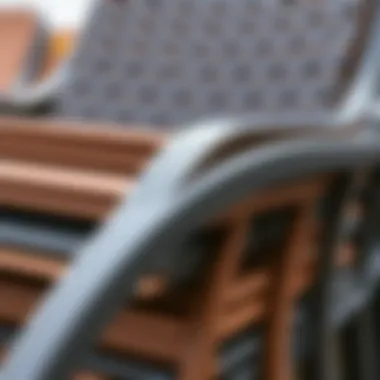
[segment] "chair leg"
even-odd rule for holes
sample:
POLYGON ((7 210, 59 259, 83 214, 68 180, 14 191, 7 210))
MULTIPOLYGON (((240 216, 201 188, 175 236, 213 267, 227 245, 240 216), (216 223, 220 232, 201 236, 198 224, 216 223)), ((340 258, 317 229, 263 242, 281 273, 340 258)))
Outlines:
POLYGON ((293 227, 293 230, 288 242, 288 248, 285 252, 281 263, 274 271, 274 287, 270 296, 272 304, 269 309, 271 314, 271 319, 269 325, 267 345, 267 361, 264 375, 266 380, 292 380, 293 374, 291 348, 292 326, 295 302, 295 290, 292 285, 293 283, 291 280, 297 270, 305 252, 294 247, 301 247, 306 235, 313 234, 315 225, 315 206, 313 203, 306 206, 301 210, 293 227))

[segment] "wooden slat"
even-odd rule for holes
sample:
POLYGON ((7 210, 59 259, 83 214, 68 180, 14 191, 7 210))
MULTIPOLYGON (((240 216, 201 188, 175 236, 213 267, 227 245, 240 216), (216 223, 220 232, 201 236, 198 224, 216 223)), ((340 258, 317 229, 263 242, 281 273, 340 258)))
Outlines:
POLYGON ((129 148, 135 151, 139 150, 149 154, 155 152, 159 149, 167 142, 169 136, 163 133, 152 130, 135 125, 125 126, 121 126, 117 124, 107 124, 94 122, 90 123, 57 120, 29 119, 2 116, 0 119, 0 134, 5 138, 13 138, 17 141, 24 141, 29 138, 32 141, 48 141, 51 143, 69 144, 74 146, 89 147, 100 147, 107 150, 110 149, 121 150, 129 148))
POLYGON ((259 270, 254 273, 244 276, 240 279, 235 280, 226 291, 224 295, 225 302, 227 306, 232 303, 238 302, 238 300, 249 298, 252 294, 256 294, 263 291, 267 288, 271 280, 269 270, 259 270))
POLYGON ((70 168, 106 171, 110 174, 136 175, 142 171, 152 158, 165 144, 169 137, 162 133, 132 125, 122 127, 118 125, 94 123, 67 122, 52 120, 35 120, 10 117, 1 117, 0 122, 0 158, 31 161, 53 165, 66 166, 70 168))
POLYGON ((109 150, 109 151, 96 147, 78 147, 70 145, 63 145, 59 143, 54 143, 42 141, 33 141, 29 140, 23 141, 5 137, 0 140, 0 157, 11 158, 39 163, 46 163, 53 164, 75 169, 86 169, 104 171, 109 173, 122 174, 127 175, 140 173, 150 161, 153 154, 145 154, 131 150, 126 148, 125 151, 109 150))
POLYGON ((116 205, 119 200, 133 188, 134 180, 110 175, 79 171, 69 171, 64 169, 32 164, 20 163, 0 160, 0 205, 26 208, 30 210, 45 211, 72 217, 82 217, 101 219, 116 205))
POLYGON ((126 189, 130 188, 134 183, 134 179, 110 175, 106 173, 99 174, 90 171, 74 170, 68 170, 64 168, 47 165, 39 165, 16 161, 10 161, 1 159, 0 162, 0 180, 5 183, 11 183, 15 185, 26 186, 40 187, 54 193, 54 191, 62 191, 87 194, 92 193, 114 198, 123 195, 126 189))
POLYGON ((44 256, 40 256, 36 254, 26 253, 20 250, 7 248, 0 248, 0 273, 16 275, 20 277, 32 279, 40 279, 46 281, 53 282, 59 279, 59 278, 64 272, 66 268, 66 264, 62 261, 44 256))
POLYGON ((238 311, 231 313, 227 316, 221 318, 217 326, 217 335, 219 339, 223 340, 235 334, 245 326, 249 326, 262 320, 265 318, 266 314, 265 302, 258 302, 256 303, 252 302, 242 307, 238 311))
POLYGON ((14 136, 26 138, 46 138, 64 143, 75 143, 99 144, 106 147, 108 143, 115 147, 137 147, 151 151, 162 147, 169 137, 167 134, 136 125, 132 125, 127 128, 123 128, 119 125, 110 123, 106 124, 102 123, 92 122, 91 123, 59 120, 28 119, 10 116, 2 116, 0 119, 0 129, 1 135, 8 136, 14 136))
POLYGON ((99 220, 103 220, 106 215, 117 205, 117 202, 103 198, 99 203, 93 201, 95 197, 91 200, 85 197, 68 197, 66 193, 61 194, 57 194, 53 197, 47 192, 37 191, 31 188, 27 188, 23 191, 21 187, 3 186, 0 180, 0 186, 2 186, 2 191, 0 194, 0 205, 10 205, 16 208, 28 211, 40 212, 69 217, 99 220))
POLYGON ((187 331, 184 321, 179 320, 154 314, 145 314, 141 312, 123 311, 116 318, 106 330, 101 340, 102 345, 107 349, 124 353, 130 353, 140 355, 147 355, 154 359, 170 362, 176 361, 180 358, 184 348, 187 331))
POLYGON ((0 123, 0 183, 2 190, 0 194, 0 204, 36 211, 49 212, 65 216, 96 219, 103 219, 118 202, 133 186, 134 179, 166 141, 166 137, 162 134, 140 130, 124 130, 110 126, 89 126, 84 124, 59 122, 27 121, 15 118, 1 118, 0 123))

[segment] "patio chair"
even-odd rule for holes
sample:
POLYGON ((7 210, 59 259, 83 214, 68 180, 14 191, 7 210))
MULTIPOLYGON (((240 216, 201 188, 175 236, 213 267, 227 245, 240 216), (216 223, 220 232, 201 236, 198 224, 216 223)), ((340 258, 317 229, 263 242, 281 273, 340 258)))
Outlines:
MULTIPOLYGON (((151 378, 152 372, 144 377, 141 369, 180 378, 248 378, 260 373, 270 379, 284 378, 292 359, 290 353, 292 335, 289 329, 299 298, 310 285, 310 274, 304 268, 317 260, 319 250, 326 254, 326 244, 331 242, 330 224, 335 218, 320 218, 316 212, 321 201, 335 201, 335 184, 344 171, 350 173, 365 165, 376 165, 380 157, 376 136, 370 141, 353 140, 329 141, 324 137, 294 139, 242 146, 240 135, 213 146, 205 160, 199 161, 198 152, 190 149, 204 140, 205 132, 201 130, 181 137, 165 150, 142 178, 142 182, 102 228, 93 234, 81 252, 75 256, 72 270, 63 278, 60 286, 48 298, 57 308, 44 311, 52 319, 31 323, 31 331, 43 325, 57 335, 47 332, 35 349, 20 347, 22 362, 28 359, 21 353, 28 352, 30 361, 22 366, 16 360, 2 375, 24 379, 63 378, 74 361, 86 338, 95 335, 94 326, 101 328, 107 319, 102 317, 116 310, 116 298, 120 306, 133 299, 130 311, 124 308, 100 341, 100 356, 86 356, 84 368, 113 377, 151 378), (198 287, 189 318, 180 318, 182 303, 178 301, 165 306, 173 316, 163 318, 164 305, 140 304, 136 303, 136 278, 153 273, 165 273, 172 287, 179 289, 189 280, 187 266, 197 261, 190 243, 206 232, 217 239, 202 252, 214 252, 198 268, 198 287), (244 340, 250 337, 247 361, 241 352, 235 355, 238 359, 235 368, 229 367, 224 350, 236 342, 240 331, 245 339, 235 346, 238 351, 244 348, 244 340), (126 244, 138 248, 147 243, 146 251, 133 257, 126 244), (178 159, 177 166, 184 175, 178 177, 178 171, 168 171, 168 165, 173 165, 173 159, 178 159), (53 354, 47 361, 38 349, 52 343, 46 351, 53 354), (246 240, 256 235, 249 233, 251 227, 263 240, 246 240), (99 300, 104 298, 109 302, 98 310, 99 300), (165 370, 157 369, 158 363, 166 363, 165 370), (158 240, 159 236, 165 237, 165 230, 170 239, 158 240), (136 256, 137 267, 130 262, 136 256), (261 359, 252 361, 257 353, 261 359), (70 294, 63 302, 63 294, 70 294), (31 358, 36 352, 39 359, 31 358)), ((2 298, 7 306, 0 311, 1 319, 17 325, 24 321, 26 312, 32 308, 42 293, 42 286, 8 277, 4 282, 2 298)), ((179 298, 187 303, 192 300, 190 292, 179 298)), ((328 253, 334 254, 330 243, 328 253)), ((253 131, 245 131, 245 138, 253 131)), ((24 341, 16 341, 16 348, 24 341)))

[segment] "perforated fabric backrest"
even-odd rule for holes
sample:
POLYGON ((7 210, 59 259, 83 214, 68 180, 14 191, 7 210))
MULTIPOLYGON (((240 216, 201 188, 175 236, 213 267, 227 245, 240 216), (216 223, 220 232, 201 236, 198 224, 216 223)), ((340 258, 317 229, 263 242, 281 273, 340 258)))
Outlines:
POLYGON ((334 106, 334 92, 342 82, 341 71, 359 29, 358 10, 362 4, 361 0, 297 0, 293 1, 217 0, 104 0, 99 3, 79 45, 78 53, 73 61, 72 80, 59 102, 57 112, 61 115, 90 119, 100 119, 121 122, 135 122, 163 126, 186 122, 209 116, 228 115, 260 111, 269 112, 308 111, 325 110, 334 106))

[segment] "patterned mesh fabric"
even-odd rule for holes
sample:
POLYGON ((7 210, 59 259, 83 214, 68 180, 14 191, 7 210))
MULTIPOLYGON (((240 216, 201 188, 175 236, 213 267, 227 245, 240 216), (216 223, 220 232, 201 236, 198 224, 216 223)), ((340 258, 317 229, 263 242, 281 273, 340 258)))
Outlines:
POLYGON ((79 44, 79 49, 73 60, 71 80, 57 104, 59 115, 96 120, 146 124, 158 126, 173 125, 211 116, 233 115, 250 112, 262 112, 321 111, 334 106, 335 92, 342 81, 341 70, 350 51, 353 40, 358 32, 358 11, 360 0, 341 1, 337 0, 304 1, 203 0, 102 0, 97 5, 79 44))

